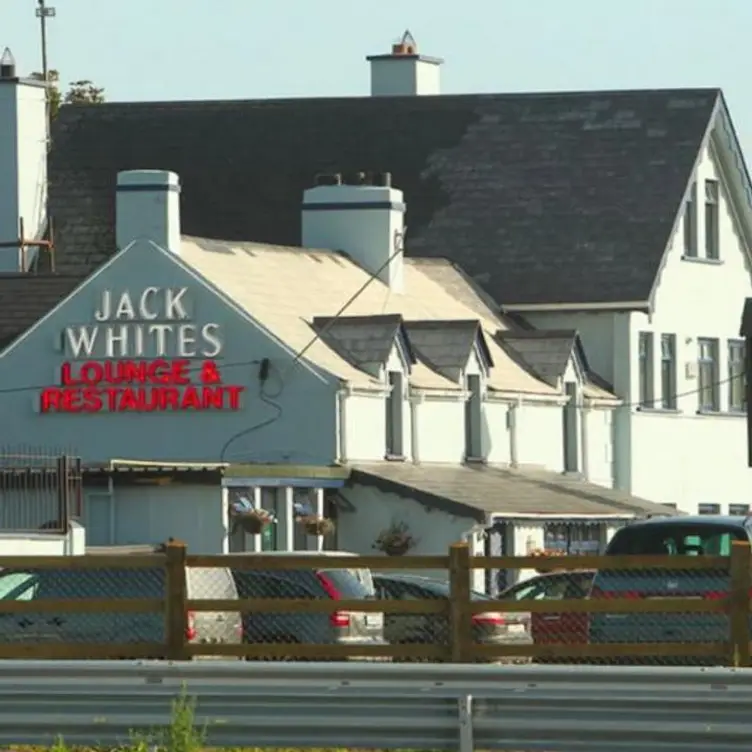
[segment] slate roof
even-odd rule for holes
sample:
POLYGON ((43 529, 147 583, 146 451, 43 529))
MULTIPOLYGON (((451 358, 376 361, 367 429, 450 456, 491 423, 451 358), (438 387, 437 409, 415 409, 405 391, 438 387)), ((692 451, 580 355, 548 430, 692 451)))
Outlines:
MULTIPOLYGON (((484 316, 470 309, 450 292, 463 283, 460 274, 449 290, 425 272, 423 259, 404 259, 404 293, 394 293, 379 279, 372 276, 343 253, 306 248, 229 242, 183 236, 179 258, 224 293, 293 353, 305 350, 305 360, 322 370, 360 388, 383 389, 383 383, 365 370, 354 364, 353 353, 344 351, 343 343, 354 350, 368 351, 368 357, 374 357, 374 348, 363 342, 356 329, 376 323, 369 331, 378 335, 375 349, 384 354, 386 346, 385 331, 396 333, 401 319, 408 333, 411 322, 471 320, 475 329, 482 326, 493 363, 486 384, 491 391, 536 395, 542 398, 556 398, 561 392, 530 373, 492 340, 492 335, 504 324, 494 311, 486 308, 484 316), (342 329, 333 333, 343 338, 333 346, 315 337, 314 322, 324 321, 341 311, 345 318, 342 329)), ((417 360, 408 375, 411 386, 429 390, 460 391, 460 384, 435 370, 414 351, 417 360)), ((440 263, 446 267, 441 277, 449 278, 454 267, 450 262, 431 259, 427 265, 433 269, 440 263)))
POLYGON ((449 376, 453 370, 465 368, 472 353, 474 347, 478 346, 485 365, 493 368, 493 360, 478 320, 423 320, 406 322, 406 329, 413 349, 425 363, 438 372, 449 376))
POLYGON ((576 330, 512 330, 503 332, 498 332, 496 336, 497 340, 516 354, 525 365, 543 380, 553 386, 557 385, 564 374, 575 350, 578 337, 576 330))
POLYGON ((321 338, 350 363, 359 368, 370 365, 380 365, 385 364, 395 344, 400 341, 406 358, 411 365, 415 360, 400 314, 387 315, 324 317, 315 317, 312 323, 313 329, 320 334, 321 338))
POLYGON ((123 169, 154 168, 175 170, 182 180, 183 231, 191 235, 295 245, 300 242, 300 197, 317 172, 392 171, 395 185, 404 190, 408 209, 407 254, 454 259, 499 303, 647 301, 696 157, 720 93, 718 89, 679 90, 285 100, 108 104, 63 107, 53 127, 50 163, 50 209, 55 221, 60 271, 86 273, 114 251, 113 215, 116 172, 123 169))
POLYGON ((537 514, 558 517, 575 515, 610 516, 629 518, 651 514, 673 515, 678 514, 668 507, 568 476, 547 471, 527 469, 513 470, 491 465, 456 465, 428 463, 419 465, 393 462, 354 463, 349 482, 373 486, 383 491, 400 494, 459 515, 472 516, 483 522, 487 513, 509 516, 537 514))
POLYGON ((0 275, 0 348, 3 347, 45 315, 58 303, 73 291, 82 280, 79 275, 37 274, 18 274, 6 273, 0 275))

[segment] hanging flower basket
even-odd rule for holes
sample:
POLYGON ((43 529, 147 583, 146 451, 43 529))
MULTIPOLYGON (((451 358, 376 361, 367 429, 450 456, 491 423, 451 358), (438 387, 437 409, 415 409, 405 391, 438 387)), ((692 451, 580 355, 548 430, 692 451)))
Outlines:
POLYGON ((332 534, 335 529, 335 523, 331 519, 324 517, 320 517, 313 515, 308 515, 300 518, 300 522, 308 535, 317 536, 326 536, 332 534))
POLYGON ((233 515, 234 526, 239 527, 245 532, 249 534, 260 534, 266 526, 270 524, 273 520, 273 516, 264 510, 260 509, 252 509, 238 512, 233 515))
POLYGON ((389 528, 382 531, 375 540, 372 547, 390 556, 400 556, 405 554, 418 543, 418 540, 410 534, 407 526, 404 522, 392 524, 389 528))
MULTIPOLYGON (((566 552, 554 549, 537 549, 529 553, 530 556, 537 557, 557 557, 555 558, 566 556, 566 552)), ((536 567, 536 571, 540 574, 553 572, 557 571, 561 571, 561 568, 557 567, 554 562, 542 561, 540 565, 536 567)))

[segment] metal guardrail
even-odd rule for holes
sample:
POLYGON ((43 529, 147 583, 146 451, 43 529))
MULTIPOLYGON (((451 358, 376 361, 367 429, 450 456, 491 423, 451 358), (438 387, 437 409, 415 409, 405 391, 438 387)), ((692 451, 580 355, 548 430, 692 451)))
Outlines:
POLYGON ((359 663, 260 663, 208 661, 190 663, 90 661, 1 661, 0 666, 0 745, 49 744, 61 735, 68 744, 114 746, 131 739, 134 732, 144 734, 169 725, 172 702, 183 689, 197 700, 196 724, 205 728, 209 747, 344 747, 382 749, 546 751, 653 752, 733 752, 749 749, 749 708, 752 703, 752 672, 726 668, 610 667, 588 666, 522 666, 359 663))

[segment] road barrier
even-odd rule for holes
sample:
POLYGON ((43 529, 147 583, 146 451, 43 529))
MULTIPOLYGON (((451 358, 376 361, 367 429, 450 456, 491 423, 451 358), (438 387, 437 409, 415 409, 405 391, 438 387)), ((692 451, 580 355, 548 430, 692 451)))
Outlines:
POLYGON ((332 747, 368 749, 481 750, 568 752, 591 750, 614 752, 739 752, 749 750, 749 708, 752 703, 752 671, 722 668, 521 666, 360 663, 249 663, 225 661, 173 663, 154 661, 0 661, 0 745, 10 748, 17 744, 51 744, 59 735, 69 744, 114 747, 132 739, 134 734, 146 739, 170 723, 172 702, 183 692, 196 700, 196 726, 205 729, 208 747, 332 747))

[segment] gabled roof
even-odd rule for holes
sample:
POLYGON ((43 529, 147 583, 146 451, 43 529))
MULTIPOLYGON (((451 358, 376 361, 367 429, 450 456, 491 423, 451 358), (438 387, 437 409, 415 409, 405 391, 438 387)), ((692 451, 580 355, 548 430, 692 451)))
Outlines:
MULTIPOLYGON (((383 388, 383 383, 354 364, 352 354, 343 353, 341 340, 335 348, 320 338, 315 339, 314 322, 340 314, 346 317, 343 326, 351 337, 349 347, 356 348, 353 320, 377 321, 380 334, 377 350, 383 354, 385 329, 397 330, 398 316, 402 320, 410 338, 410 323, 418 321, 472 320, 474 330, 483 327, 490 356, 494 364, 486 381, 488 389, 551 398, 561 394, 558 390, 546 384, 517 363, 491 338, 500 326, 500 318, 490 309, 484 317, 472 311, 446 288, 425 272, 422 259, 404 259, 404 293, 395 294, 383 283, 342 253, 298 247, 285 247, 184 237, 180 249, 181 259, 295 352, 305 351, 305 360, 322 370, 360 388, 383 388)), ((410 371, 409 381, 412 386, 429 390, 459 390, 459 385, 423 362, 419 356, 410 371)), ((433 268, 440 262, 432 259, 428 265, 433 268)), ((453 265, 444 262, 450 271, 453 265)))
POLYGON ((406 323, 406 328, 412 346, 422 361, 438 372, 452 379, 456 378, 451 371, 465 368, 473 352, 477 348, 483 366, 487 368, 493 367, 493 361, 479 321, 475 320, 419 320, 406 323))
POLYGON ((628 518, 656 514, 671 516, 678 514, 664 505, 656 503, 616 490, 603 487, 568 476, 544 470, 522 469, 515 470, 491 465, 454 465, 439 463, 382 463, 355 463, 348 482, 372 486, 443 509, 451 514, 470 516, 483 523, 488 513, 509 516, 539 515, 563 518, 575 515, 628 518))
POLYGON ((416 361, 401 317, 398 313, 386 315, 325 317, 314 317, 312 326, 325 342, 353 365, 360 368, 370 365, 385 365, 394 346, 398 345, 409 369, 416 361))
MULTIPOLYGON (((499 342, 517 355, 529 369, 551 386, 557 386, 563 377, 568 366, 573 357, 577 358, 582 350, 581 346, 576 349, 576 343, 579 339, 576 330, 510 330, 497 332, 496 337, 499 342)), ((584 370, 585 364, 580 360, 579 366, 584 370)))
POLYGON ((394 184, 404 190, 409 216, 407 254, 449 258, 459 263, 499 304, 647 302, 703 137, 721 92, 717 89, 678 90, 325 99, 114 104, 63 107, 54 124, 50 160, 50 209, 55 220, 58 269, 77 274, 88 271, 115 250, 113 223, 116 172, 148 166, 173 170, 181 176, 183 230, 192 235, 295 245, 300 242, 300 197, 318 172, 370 170, 393 172, 394 184))

